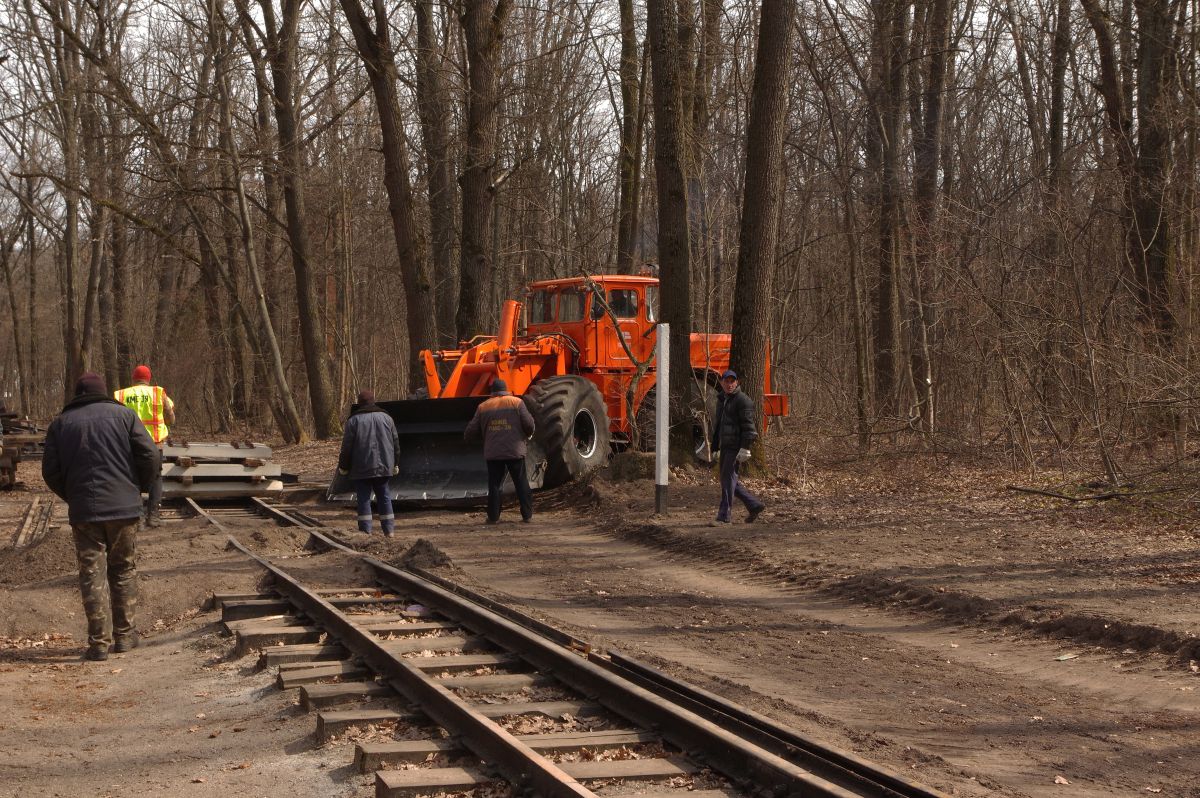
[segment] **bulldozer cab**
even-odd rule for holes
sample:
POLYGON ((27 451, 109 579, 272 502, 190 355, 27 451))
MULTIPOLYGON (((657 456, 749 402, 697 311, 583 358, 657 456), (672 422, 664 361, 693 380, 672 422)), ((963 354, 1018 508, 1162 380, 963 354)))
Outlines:
POLYGON ((590 285, 581 278, 535 282, 528 287, 527 304, 530 309, 527 318, 527 336, 559 334, 570 338, 578 352, 578 367, 608 371, 633 371, 635 367, 622 344, 622 338, 637 360, 651 359, 654 349, 657 312, 657 278, 636 276, 596 276, 590 285), (608 308, 616 318, 615 324, 609 315, 608 308))

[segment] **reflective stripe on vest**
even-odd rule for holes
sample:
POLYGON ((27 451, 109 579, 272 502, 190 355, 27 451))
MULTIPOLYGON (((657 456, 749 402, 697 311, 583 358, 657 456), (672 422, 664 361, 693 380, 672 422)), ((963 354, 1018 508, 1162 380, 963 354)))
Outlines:
POLYGON ((116 391, 114 397, 117 401, 134 411, 145 426, 155 443, 160 443, 168 437, 168 428, 164 418, 165 390, 159 386, 136 385, 116 391))

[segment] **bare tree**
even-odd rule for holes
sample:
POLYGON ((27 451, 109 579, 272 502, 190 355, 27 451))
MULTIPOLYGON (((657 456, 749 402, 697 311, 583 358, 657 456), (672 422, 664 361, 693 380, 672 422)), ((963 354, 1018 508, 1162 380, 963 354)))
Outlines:
POLYGON ((298 307, 297 316, 316 434, 318 438, 328 438, 340 433, 339 406, 334 398, 322 316, 318 311, 315 287, 316 274, 313 267, 305 205, 304 156, 303 127, 297 100, 297 68, 302 0, 281 0, 278 15, 273 0, 258 0, 263 23, 261 29, 243 0, 238 0, 239 13, 245 27, 254 29, 265 50, 270 67, 271 84, 269 88, 279 140, 279 175, 286 215, 286 227, 295 282, 295 295, 298 307))
MULTIPOLYGON (((425 153, 433 266, 438 326, 438 339, 443 345, 452 346, 456 343, 454 322, 459 290, 458 268, 454 260, 456 231, 455 224, 455 208, 457 194, 451 150, 450 111, 446 83, 442 75, 444 51, 438 40, 433 0, 414 0, 417 33, 416 70, 416 95, 425 153)), ((424 346, 433 342, 423 341, 424 346)))
POLYGON ((687 123, 684 113, 684 85, 678 32, 681 18, 676 0, 651 0, 648 4, 648 38, 652 60, 655 146, 655 169, 658 207, 657 234, 662 296, 662 320, 670 325, 670 382, 675 400, 671 408, 671 448, 674 457, 686 456, 692 444, 693 375, 690 363, 690 335, 692 330, 691 281, 691 261, 686 147, 687 123))
POLYGON ((766 368, 766 343, 769 339, 772 296, 762 288, 773 284, 778 241, 778 229, 783 200, 784 148, 791 70, 791 41, 795 15, 795 0, 763 0, 759 25, 755 70, 747 132, 746 175, 740 232, 736 284, 734 295, 731 362, 736 365, 744 390, 761 409, 766 368))
POLYGON ((342 0, 342 6, 353 31, 360 55, 367 69, 380 118, 385 168, 384 182, 387 189, 392 227, 400 262, 407 309, 409 364, 408 390, 414 390, 423 383, 423 372, 418 353, 437 339, 436 305, 434 287, 430 276, 424 239, 416 222, 409 173, 408 152, 397 90, 396 68, 390 39, 389 22, 382 6, 375 3, 373 31, 358 0, 342 0))
POLYGON ((468 65, 465 144, 463 169, 460 179, 462 194, 459 304, 455 324, 458 339, 466 340, 483 331, 493 312, 484 305, 491 297, 485 289, 491 285, 493 267, 489 243, 492 230, 494 206, 493 174, 496 161, 496 138, 499 122, 499 83, 500 53, 506 22, 511 10, 511 0, 463 0, 462 24, 468 65))

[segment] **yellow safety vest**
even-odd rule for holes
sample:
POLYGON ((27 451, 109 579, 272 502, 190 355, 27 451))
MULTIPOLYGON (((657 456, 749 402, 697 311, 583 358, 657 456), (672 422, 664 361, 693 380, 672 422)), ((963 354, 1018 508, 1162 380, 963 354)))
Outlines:
POLYGON ((159 386, 136 385, 115 391, 114 397, 118 402, 133 410, 143 423, 156 444, 163 442, 169 435, 164 413, 167 406, 173 407, 173 402, 167 397, 164 389, 159 386))

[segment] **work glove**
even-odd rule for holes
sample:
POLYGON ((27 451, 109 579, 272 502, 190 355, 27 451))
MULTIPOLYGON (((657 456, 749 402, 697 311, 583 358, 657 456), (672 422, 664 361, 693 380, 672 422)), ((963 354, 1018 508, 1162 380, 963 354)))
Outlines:
POLYGON ((399 466, 393 466, 391 473, 393 477, 398 475, 400 471, 399 466))
POLYGON ((736 456, 736 461, 739 463, 743 463, 747 461, 751 458, 751 453, 749 449, 745 448, 740 448, 736 456))
POLYGON ((346 469, 339 468, 338 473, 343 476, 348 476, 350 472, 346 469))

